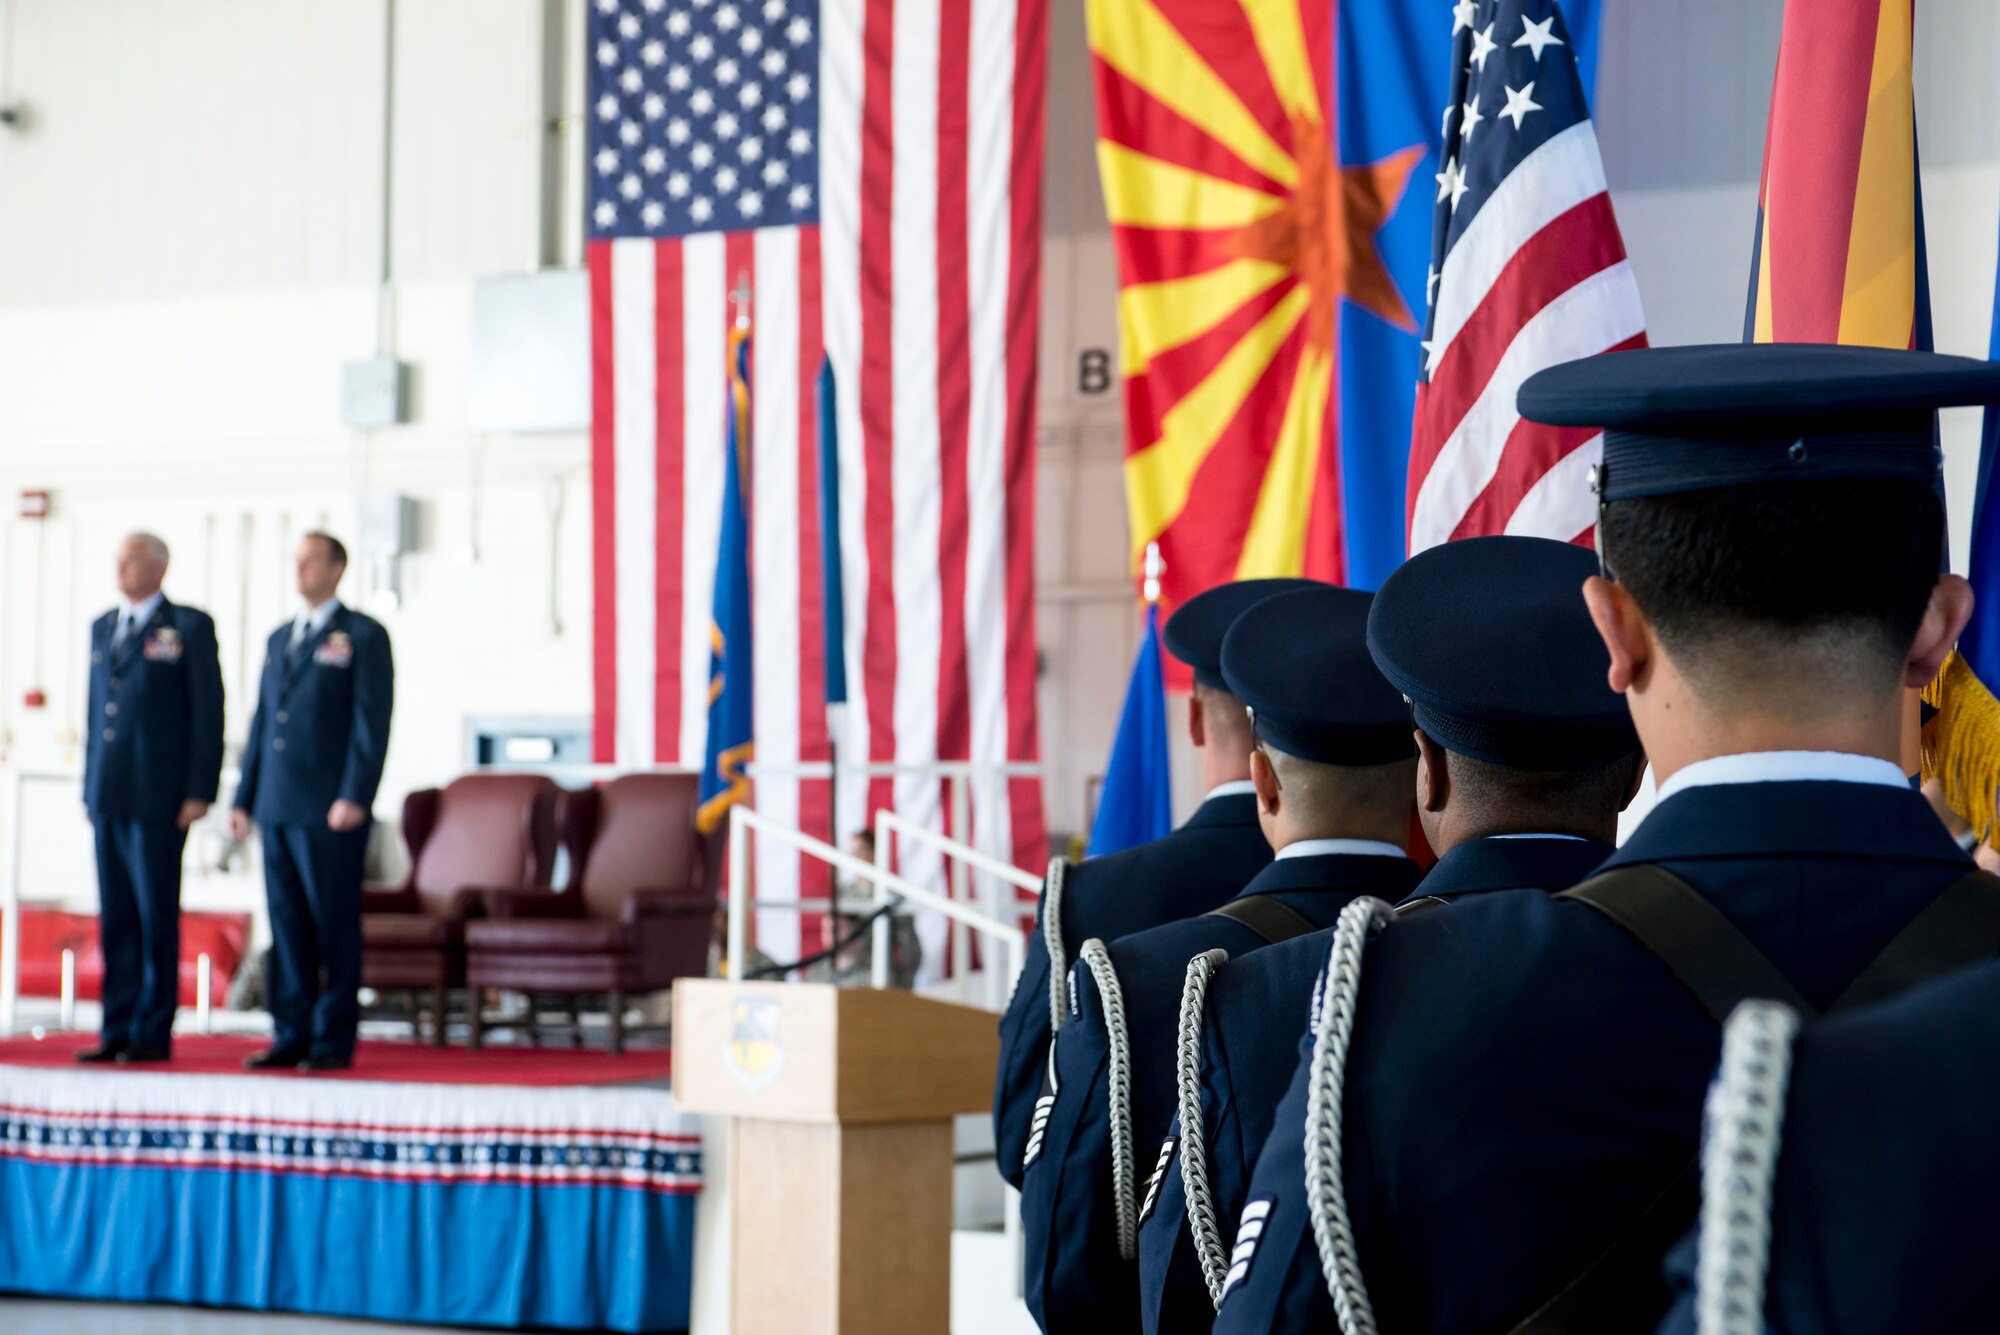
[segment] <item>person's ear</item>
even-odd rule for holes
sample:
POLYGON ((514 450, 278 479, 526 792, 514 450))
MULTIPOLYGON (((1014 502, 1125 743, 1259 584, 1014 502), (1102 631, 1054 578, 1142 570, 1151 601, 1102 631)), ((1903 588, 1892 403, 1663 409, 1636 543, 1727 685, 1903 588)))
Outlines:
POLYGON ((1281 805, 1281 795, 1275 771, 1268 757, 1261 748, 1253 748, 1250 757, 1251 780, 1255 789, 1260 814, 1269 817, 1276 817, 1281 805))
POLYGON ((1921 623, 1906 662, 1905 686, 1921 689, 1931 684, 1955 645, 1974 610, 1974 591, 1967 580, 1955 574, 1943 574, 1933 589, 1921 623))
POLYGON ((1640 608, 1627 589, 1600 576, 1592 576, 1584 583, 1582 592, 1592 621, 1609 653, 1610 661, 1608 682, 1611 689, 1621 694, 1629 690, 1645 671, 1652 652, 1652 638, 1640 608))
POLYGON ((1198 749, 1205 747, 1207 743, 1206 734, 1205 708, 1201 691, 1198 686, 1189 695, 1188 731, 1192 745, 1198 749))
POLYGON ((1450 781, 1445 750, 1419 728, 1414 733, 1417 750, 1415 785, 1416 802, 1421 811, 1434 813, 1443 811, 1450 797, 1450 781))

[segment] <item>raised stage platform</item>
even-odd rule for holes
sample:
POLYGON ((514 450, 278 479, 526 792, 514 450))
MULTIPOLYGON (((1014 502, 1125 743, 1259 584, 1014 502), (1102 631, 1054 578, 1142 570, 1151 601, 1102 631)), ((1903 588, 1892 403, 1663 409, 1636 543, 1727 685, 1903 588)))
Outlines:
POLYGON ((352 1071, 332 1075, 246 1074, 239 1063, 263 1043, 247 1038, 179 1038, 171 1067, 78 1068, 71 1055, 90 1039, 0 1040, 0 1290, 77 1298, 279 1310, 424 1323, 657 1332, 688 1325, 695 1209, 703 1168, 698 1119, 677 1112, 667 1089, 668 1055, 492 1049, 479 1053, 364 1041, 352 1071))

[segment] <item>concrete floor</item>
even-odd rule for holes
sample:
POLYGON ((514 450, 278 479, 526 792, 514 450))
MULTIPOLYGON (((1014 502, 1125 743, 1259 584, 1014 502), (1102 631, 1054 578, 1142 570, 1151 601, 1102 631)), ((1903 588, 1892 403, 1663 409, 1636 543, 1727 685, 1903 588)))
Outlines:
POLYGON ((288 1314, 0 1297, 0 1329, 11 1335, 211 1335, 377 1335, 453 1335, 457 1328, 337 1320, 288 1314))

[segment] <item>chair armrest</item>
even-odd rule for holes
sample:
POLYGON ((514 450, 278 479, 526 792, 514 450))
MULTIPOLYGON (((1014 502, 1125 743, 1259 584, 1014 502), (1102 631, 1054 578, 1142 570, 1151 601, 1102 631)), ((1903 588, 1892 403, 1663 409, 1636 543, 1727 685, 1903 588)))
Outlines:
POLYGON ((691 916, 709 917, 715 912, 714 898, 702 890, 638 890, 628 895, 621 910, 621 921, 629 925, 648 918, 675 918, 691 916))
POLYGON ((485 913, 494 919, 517 919, 532 918, 555 919, 580 917, 581 901, 578 895, 571 893, 560 893, 542 889, 496 888, 477 892, 481 895, 485 913))
POLYGON ((361 910, 363 914, 415 913, 420 911, 420 903, 413 889, 406 886, 393 886, 376 883, 365 883, 362 889, 362 899, 361 910))

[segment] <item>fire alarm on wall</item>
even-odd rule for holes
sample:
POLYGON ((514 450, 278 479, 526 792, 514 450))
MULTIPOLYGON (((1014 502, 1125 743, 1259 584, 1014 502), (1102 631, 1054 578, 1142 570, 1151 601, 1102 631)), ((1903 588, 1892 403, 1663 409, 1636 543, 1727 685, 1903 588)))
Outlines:
POLYGON ((19 517, 26 519, 45 519, 50 515, 51 495, 47 490, 23 490, 19 497, 19 517))

